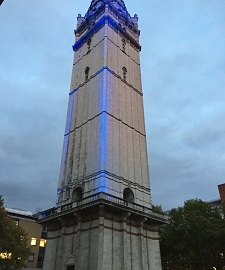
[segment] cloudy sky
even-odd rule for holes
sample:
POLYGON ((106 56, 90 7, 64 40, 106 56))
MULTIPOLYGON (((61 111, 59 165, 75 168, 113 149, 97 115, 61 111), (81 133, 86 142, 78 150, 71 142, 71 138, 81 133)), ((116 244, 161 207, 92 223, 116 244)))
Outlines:
MULTIPOLYGON (((193 198, 211 200, 219 198, 217 185, 225 182, 225 15, 225 0, 124 0, 131 15, 138 14, 142 48, 141 57, 146 126, 153 204, 163 205, 164 210, 182 205, 185 200, 193 198)), ((0 192, 4 197, 6 206, 34 211, 53 207, 55 202, 62 147, 73 56, 72 47, 74 40, 73 31, 76 25, 77 13, 84 15, 90 5, 90 0, 77 1, 73 0, 40 0, 36 1, 24 0, 11 1, 5 0, 0 8, 0 192)))

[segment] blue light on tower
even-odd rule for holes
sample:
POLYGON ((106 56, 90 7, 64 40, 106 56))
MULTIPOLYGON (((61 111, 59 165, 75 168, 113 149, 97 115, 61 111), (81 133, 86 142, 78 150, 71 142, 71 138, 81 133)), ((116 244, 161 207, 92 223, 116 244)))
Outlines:
MULTIPOLYGON (((107 88, 107 84, 106 80, 107 80, 106 76, 107 72, 104 66, 103 68, 103 78, 102 97, 102 105, 101 124, 101 165, 101 170, 105 170, 106 160, 106 138, 107 120, 107 115, 106 111, 107 107, 107 99, 106 101, 107 94, 106 96, 107 88)), ((103 175, 104 176, 100 176, 100 185, 99 190, 100 192, 104 192, 105 190, 105 176, 103 175)))

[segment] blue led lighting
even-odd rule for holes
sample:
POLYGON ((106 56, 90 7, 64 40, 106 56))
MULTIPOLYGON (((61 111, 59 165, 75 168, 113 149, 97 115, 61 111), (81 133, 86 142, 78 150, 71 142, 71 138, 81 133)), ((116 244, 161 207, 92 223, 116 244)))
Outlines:
POLYGON ((70 96, 69 99, 68 110, 67 115, 67 119, 65 131, 65 134, 68 134, 70 130, 71 124, 72 116, 74 101, 74 96, 70 96))
MULTIPOLYGON (((107 119, 107 115, 104 111, 101 116, 101 139, 100 137, 101 143, 101 167, 102 169, 105 168, 106 158, 106 131, 107 119)), ((100 178, 100 185, 99 189, 100 191, 104 191, 105 189, 105 178, 106 177, 102 176, 100 178)))
MULTIPOLYGON (((69 135, 70 137, 69 133, 71 125, 72 116, 74 100, 74 96, 70 96, 69 99, 68 110, 67 114, 67 118, 65 130, 65 134, 69 134, 64 136, 63 149, 61 161, 61 164, 59 178, 59 186, 63 186, 65 173, 66 167, 66 162, 68 153, 69 135)), ((59 192, 58 194, 60 195, 60 189, 59 187, 57 191, 59 192)))
MULTIPOLYGON (((106 138, 107 120, 107 115, 106 111, 107 107, 107 77, 106 79, 107 74, 106 73, 107 67, 103 67, 104 72, 103 76, 104 76, 103 82, 102 95, 102 112, 103 112, 101 116, 101 157, 101 168, 102 170, 105 169, 106 163, 106 138)), ((100 181, 100 185, 99 190, 100 192, 104 192, 105 190, 105 177, 103 176, 101 176, 100 181)))

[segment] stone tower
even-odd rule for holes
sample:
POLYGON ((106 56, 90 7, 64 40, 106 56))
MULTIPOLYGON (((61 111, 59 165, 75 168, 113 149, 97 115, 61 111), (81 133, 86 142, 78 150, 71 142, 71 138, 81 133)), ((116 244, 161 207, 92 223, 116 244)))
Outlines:
POLYGON ((75 33, 74 56, 71 84, 59 181, 57 203, 56 207, 43 212, 39 222, 48 227, 48 238, 44 266, 44 270, 148 270, 161 270, 158 229, 165 221, 164 216, 151 210, 151 203, 144 118, 139 55, 141 48, 139 41, 138 16, 131 17, 126 8, 123 0, 93 0, 85 16, 78 15, 75 33))

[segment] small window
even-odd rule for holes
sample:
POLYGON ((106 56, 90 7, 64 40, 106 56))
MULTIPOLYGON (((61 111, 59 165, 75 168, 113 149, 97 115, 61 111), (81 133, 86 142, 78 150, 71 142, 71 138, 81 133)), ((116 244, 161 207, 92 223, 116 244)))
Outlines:
POLYGON ((71 266, 67 266, 67 270, 75 270, 75 266, 73 265, 69 265, 71 266))
POLYGON ((47 232, 47 227, 43 227, 42 230, 42 232, 47 232))
POLYGON ((47 240, 45 239, 40 239, 40 245, 38 246, 43 247, 45 247, 47 242, 47 240))
POLYGON ((126 67, 124 67, 122 68, 123 74, 123 80, 126 81, 127 79, 127 71, 126 67))
POLYGON ((122 51, 125 52, 126 50, 126 43, 125 39, 122 39, 122 51))
POLYGON ((34 260, 34 256, 35 254, 34 253, 30 253, 28 257, 28 262, 33 262, 34 260))
POLYGON ((86 67, 85 72, 85 80, 86 82, 89 78, 89 72, 90 68, 88 67, 86 67))
POLYGON ((92 40, 90 38, 87 42, 87 52, 89 53, 91 49, 91 44, 92 40))
POLYGON ((31 240, 31 246, 36 246, 37 244, 37 238, 32 237, 31 240))

